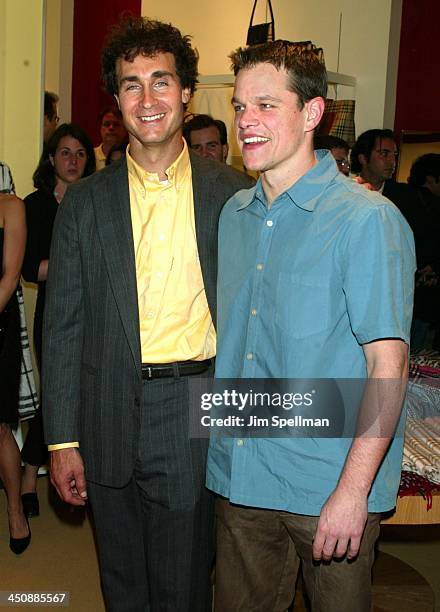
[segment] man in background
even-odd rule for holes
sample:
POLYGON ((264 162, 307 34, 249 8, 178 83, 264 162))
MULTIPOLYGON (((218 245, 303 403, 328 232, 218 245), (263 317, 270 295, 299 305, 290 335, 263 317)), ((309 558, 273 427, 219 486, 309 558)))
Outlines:
POLYGON ((199 114, 184 123, 183 130, 183 134, 188 145, 194 152, 203 157, 221 162, 226 163, 229 148, 227 140, 227 132, 226 127, 223 121, 217 120, 206 114, 199 114))
POLYGON ((410 175, 408 179, 408 183, 416 187, 424 187, 430 191, 435 197, 439 198, 438 205, 440 205, 440 153, 429 153, 421 156, 416 159, 411 166, 410 175))
POLYGON ((350 164, 348 159, 349 147, 346 141, 336 136, 330 135, 316 135, 314 141, 314 150, 323 149, 329 150, 335 159, 340 172, 346 176, 349 176, 350 172, 350 164))
POLYGON ((96 170, 100 170, 104 168, 106 164, 106 159, 112 148, 122 146, 127 140, 127 132, 124 126, 121 111, 116 107, 106 107, 99 114, 98 119, 100 126, 100 130, 101 142, 99 146, 95 147, 96 170))
POLYGON ((396 166, 396 161, 398 154, 396 142, 392 130, 386 129, 371 129, 361 134, 358 138, 351 152, 351 171, 358 175, 355 180, 366 187, 371 190, 378 191, 384 195, 385 181, 392 179, 396 166))
POLYGON ((43 132, 43 138, 44 144, 46 144, 56 129, 58 125, 59 121, 58 110, 57 106, 59 101, 59 97, 53 92, 45 91, 44 98, 44 109, 43 132))

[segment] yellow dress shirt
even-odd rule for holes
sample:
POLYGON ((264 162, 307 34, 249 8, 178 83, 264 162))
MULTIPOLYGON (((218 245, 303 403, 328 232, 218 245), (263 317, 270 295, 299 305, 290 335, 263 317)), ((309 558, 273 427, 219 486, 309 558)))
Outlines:
POLYGON ((206 297, 199 258, 196 238, 191 166, 187 147, 186 142, 180 155, 166 171, 167 180, 161 182, 157 174, 147 172, 134 161, 127 149, 127 158, 138 297, 142 363, 166 363, 189 360, 203 360, 214 356, 216 336, 206 297))

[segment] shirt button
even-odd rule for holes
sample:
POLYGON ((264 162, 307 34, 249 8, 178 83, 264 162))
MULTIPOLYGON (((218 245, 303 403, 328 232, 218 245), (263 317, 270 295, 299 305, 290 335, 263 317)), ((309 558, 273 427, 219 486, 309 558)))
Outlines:
POLYGON ((157 278, 161 278, 163 277, 163 273, 161 272, 157 272, 156 275, 157 278))
POLYGON ((266 223, 266 224, 268 227, 272 227, 273 226, 273 222, 272 220, 268 220, 266 223))
POLYGON ((146 312, 146 317, 149 318, 153 318, 155 313, 153 312, 155 311, 150 310, 146 312))
POLYGON ((263 269, 263 264, 257 264, 256 269, 260 271, 263 269))
POLYGON ((248 354, 247 352, 246 359, 248 360, 252 360, 253 358, 253 353, 249 352, 248 354))
POLYGON ((254 316, 258 315, 257 314, 257 310, 255 308, 251 310, 251 314, 254 316))
POLYGON ((162 241, 165 240, 165 235, 164 233, 160 233, 159 235, 159 239, 162 241))
POLYGON ((237 441, 237 446, 242 447, 244 444, 244 440, 240 439, 238 440, 237 441))

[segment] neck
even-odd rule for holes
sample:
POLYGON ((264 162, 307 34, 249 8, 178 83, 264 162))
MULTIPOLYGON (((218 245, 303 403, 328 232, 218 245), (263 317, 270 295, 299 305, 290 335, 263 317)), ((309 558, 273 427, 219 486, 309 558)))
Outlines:
POLYGON ((299 155, 299 160, 294 160, 291 158, 285 162, 282 166, 266 171, 262 173, 262 184, 263 188, 269 208, 271 207, 274 200, 280 195, 291 187, 309 171, 317 162, 313 149, 305 154, 299 155))
POLYGON ((372 175, 366 170, 362 170, 361 174, 360 175, 363 180, 371 185, 376 190, 380 190, 384 184, 385 180, 380 177, 374 176, 376 175, 372 175))
POLYGON ((62 203, 61 202, 65 194, 67 188, 67 184, 60 179, 57 179, 57 180, 54 191, 54 195, 58 203, 62 203))
POLYGON ((166 180, 167 176, 166 171, 178 157, 182 151, 183 147, 183 141, 180 133, 170 142, 153 145, 145 145, 134 139, 130 139, 130 153, 135 162, 148 172, 158 174, 160 180, 166 180))
POLYGON ((109 144, 106 144, 102 143, 101 146, 103 152, 106 157, 107 157, 108 154, 113 145, 109 144))

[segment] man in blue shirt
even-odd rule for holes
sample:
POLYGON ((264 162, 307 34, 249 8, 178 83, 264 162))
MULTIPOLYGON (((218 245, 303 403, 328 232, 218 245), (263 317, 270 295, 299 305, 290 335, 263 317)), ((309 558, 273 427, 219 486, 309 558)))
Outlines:
MULTIPOLYGON (((313 152, 313 132, 322 117, 327 86, 325 68, 311 51, 299 54, 292 43, 279 41, 238 50, 231 56, 236 77, 233 100, 237 136, 246 167, 262 173, 255 188, 237 193, 226 205, 221 215, 219 235, 219 301, 217 378, 385 379, 390 392, 381 398, 380 412, 390 412, 393 425, 399 418, 408 362, 408 341, 412 309, 414 248, 411 231, 397 209, 379 194, 369 192, 340 174, 330 152, 313 152)), ((313 611, 369 611, 371 606, 371 571, 381 512, 394 508, 399 481, 402 444, 390 427, 379 437, 365 435, 353 438, 253 437, 216 437, 211 439, 206 485, 217 493, 218 542, 216 580, 216 611, 284 612, 291 604, 300 560, 313 611)))

